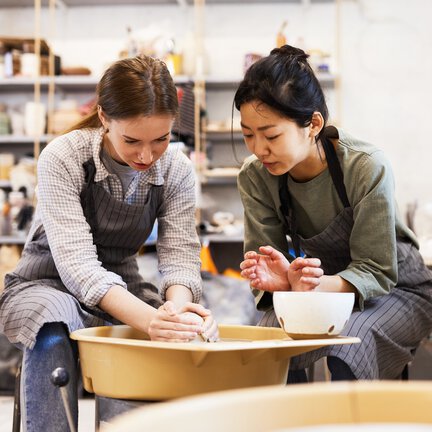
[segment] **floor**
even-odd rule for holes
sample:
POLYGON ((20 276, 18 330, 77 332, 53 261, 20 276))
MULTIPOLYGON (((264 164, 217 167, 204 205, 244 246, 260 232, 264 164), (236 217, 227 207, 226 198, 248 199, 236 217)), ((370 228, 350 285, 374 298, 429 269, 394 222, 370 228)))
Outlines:
MULTIPOLYGON (((79 432, 94 432, 94 406, 95 408, 94 399, 85 399, 79 400, 79 432)), ((0 396, 0 432, 8 432, 12 431, 13 415, 13 397, 0 396)), ((101 432, 103 432, 103 428, 100 428, 101 432)))

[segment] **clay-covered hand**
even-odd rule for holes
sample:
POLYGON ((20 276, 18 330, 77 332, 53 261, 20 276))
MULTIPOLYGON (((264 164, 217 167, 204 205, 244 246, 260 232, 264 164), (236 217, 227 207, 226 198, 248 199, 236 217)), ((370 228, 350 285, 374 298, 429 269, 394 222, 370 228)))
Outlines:
POLYGON ((172 301, 168 301, 159 307, 155 316, 150 323, 148 332, 151 339, 155 341, 176 342, 187 342, 193 340, 199 334, 201 334, 203 326, 203 319, 195 313, 188 314, 184 314, 181 309, 179 312, 172 301))
POLYGON ((320 268, 321 262, 318 258, 296 258, 290 265, 288 271, 288 277, 290 286, 292 291, 307 291, 314 290, 320 283, 320 279, 324 273, 322 269, 320 268))
POLYGON ((290 287, 287 275, 290 264, 284 255, 270 246, 263 246, 259 248, 259 254, 253 251, 246 252, 244 256, 245 260, 240 265, 242 276, 250 280, 250 285, 254 288, 261 290, 273 292, 276 291, 289 291, 290 287))
POLYGON ((209 342, 215 342, 219 340, 219 334, 218 327, 217 323, 212 314, 210 310, 203 307, 202 305, 194 303, 186 303, 181 310, 184 316, 186 314, 192 317, 195 316, 195 320, 196 319, 201 321, 201 331, 200 335, 203 340, 209 342))

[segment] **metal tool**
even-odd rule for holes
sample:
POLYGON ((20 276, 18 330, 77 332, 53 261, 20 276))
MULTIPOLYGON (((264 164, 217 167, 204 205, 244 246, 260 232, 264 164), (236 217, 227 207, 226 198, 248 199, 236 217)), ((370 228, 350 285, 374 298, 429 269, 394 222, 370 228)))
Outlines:
POLYGON ((68 422, 69 426, 71 432, 77 432, 74 423, 70 407, 68 395, 65 387, 69 381, 69 375, 67 371, 62 367, 58 367, 52 372, 51 377, 51 382, 56 386, 60 388, 60 390, 68 422))

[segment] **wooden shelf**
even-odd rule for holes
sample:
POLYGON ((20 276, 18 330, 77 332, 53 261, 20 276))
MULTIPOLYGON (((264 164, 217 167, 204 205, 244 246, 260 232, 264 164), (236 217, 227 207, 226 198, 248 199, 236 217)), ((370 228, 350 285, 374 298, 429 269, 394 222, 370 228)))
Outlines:
MULTIPOLYGON (((210 75, 204 78, 205 84, 207 89, 231 89, 235 90, 242 79, 242 77, 219 77, 210 75)), ((337 77, 333 74, 329 73, 325 73, 315 72, 316 76, 323 87, 330 87, 334 86, 337 77)))
MULTIPOLYGON (((99 81, 99 77, 88 75, 82 76, 60 75, 54 77, 54 83, 56 86, 66 90, 93 90, 99 81)), ((35 82, 34 78, 24 77, 14 77, 10 78, 0 78, 0 88, 4 90, 8 90, 12 91, 32 89, 35 82)), ((205 78, 206 87, 210 89, 235 89, 243 77, 218 77, 210 76, 205 78)), ((321 84, 327 86, 333 86, 336 78, 334 74, 316 74, 321 84)), ((185 75, 173 76, 175 83, 180 85, 193 82, 193 78, 185 75)), ((51 80, 50 76, 41 76, 40 83, 42 87, 47 87, 51 80)))
POLYGON ((204 172, 201 181, 201 185, 232 185, 237 183, 237 177, 239 170, 238 168, 212 168, 214 169, 209 169, 204 172))
MULTIPOLYGON (((34 137, 21 135, 0 135, 0 145, 19 144, 33 144, 34 142, 34 137)), ((43 135, 39 137, 39 139, 41 143, 47 143, 53 139, 55 137, 52 135, 43 135)))
MULTIPOLYGON (((67 89, 94 90, 98 81, 98 78, 91 76, 54 76, 54 82, 55 86, 67 89)), ((16 76, 18 77, 6 78, 0 79, 0 88, 5 91, 28 91, 33 89, 35 82, 35 78, 16 76)), ((40 76, 40 83, 42 88, 47 88, 52 78, 48 76, 40 76)))
POLYGON ((237 183, 236 177, 226 177, 224 178, 207 178, 202 180, 201 184, 203 187, 208 186, 235 186, 237 183))
MULTIPOLYGON (((117 0, 62 0, 58 3, 63 6, 70 7, 93 6, 114 6, 137 5, 178 5, 183 3, 194 4, 190 0, 186 2, 182 2, 181 0, 123 0, 120 2, 117 0)), ((0 8, 9 8, 34 7, 34 0, 0 0, 0 8)), ((48 0, 42 0, 42 7, 48 7, 48 0)))
POLYGON ((0 246, 1 244, 18 245, 24 245, 26 240, 25 237, 11 236, 0 236, 0 246))
POLYGON ((206 234, 202 234, 200 233, 199 235, 203 244, 204 241, 208 241, 211 243, 220 243, 243 242, 244 240, 244 236, 242 235, 229 235, 221 233, 222 234, 211 234, 213 233, 206 234))
MULTIPOLYGON (((168 5, 189 6, 193 6, 195 0, 123 0, 120 2, 117 0, 60 0, 59 4, 66 7, 104 6, 123 6, 130 5, 153 6, 168 5)), ((262 4, 272 4, 291 3, 295 4, 310 3, 306 0, 206 0, 206 3, 212 5, 239 5, 262 4)), ((34 7, 34 0, 0 0, 0 8, 11 8, 34 7)), ((334 0, 309 0, 313 3, 326 3, 336 1, 334 0)), ((42 7, 48 7, 48 0, 42 0, 42 7)))
MULTIPOLYGON (((60 75, 54 77, 54 83, 56 87, 65 90, 74 90, 85 91, 94 90, 99 80, 99 77, 88 75, 60 75)), ((34 78, 24 77, 14 77, 10 78, 4 78, 0 79, 0 89, 11 91, 27 91, 32 89, 35 82, 34 78)), ((174 82, 179 85, 188 83, 192 80, 189 76, 179 75, 174 77, 174 82)), ((43 88, 48 86, 51 81, 51 77, 47 76, 42 76, 40 79, 40 83, 43 88)))
POLYGON ((0 188, 4 188, 11 187, 11 182, 8 180, 0 180, 0 188))
POLYGON ((227 177, 232 178, 236 178, 239 172, 239 168, 233 167, 226 167, 222 168, 214 168, 205 170, 203 174, 208 178, 225 178, 227 177))
POLYGON ((217 130, 211 130, 205 129, 204 131, 206 135, 207 140, 212 141, 226 141, 231 142, 231 138, 232 138, 236 141, 237 141, 241 140, 243 143, 243 136, 242 132, 238 130, 234 130, 232 136, 230 130, 223 130, 225 129, 217 130))

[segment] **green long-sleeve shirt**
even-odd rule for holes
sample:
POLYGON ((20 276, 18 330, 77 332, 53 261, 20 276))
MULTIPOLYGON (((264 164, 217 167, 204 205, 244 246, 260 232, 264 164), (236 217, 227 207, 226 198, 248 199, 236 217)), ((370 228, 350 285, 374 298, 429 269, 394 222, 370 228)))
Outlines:
MULTIPOLYGON (((336 150, 344 176, 344 182, 349 200, 353 211, 354 223, 350 238, 350 247, 351 261, 347 268, 337 274, 355 286, 360 296, 360 306, 362 307, 364 300, 387 293, 396 285, 398 272, 396 238, 407 238, 419 247, 414 235, 400 219, 394 197, 394 182, 391 168, 382 151, 371 145, 356 139, 339 130, 339 144, 336 150)), ((245 211, 245 251, 252 250, 257 251, 260 246, 271 245, 283 253, 288 257, 288 243, 284 231, 284 217, 280 210, 279 187, 279 176, 273 176, 255 157, 251 157, 244 163, 238 178, 238 185, 245 211)), ((344 207, 338 196, 327 168, 312 180, 302 183, 296 182, 288 175, 288 186, 296 216, 298 234, 307 239, 322 232, 344 207)), ((253 290, 258 304, 263 294, 263 291, 253 290)))

